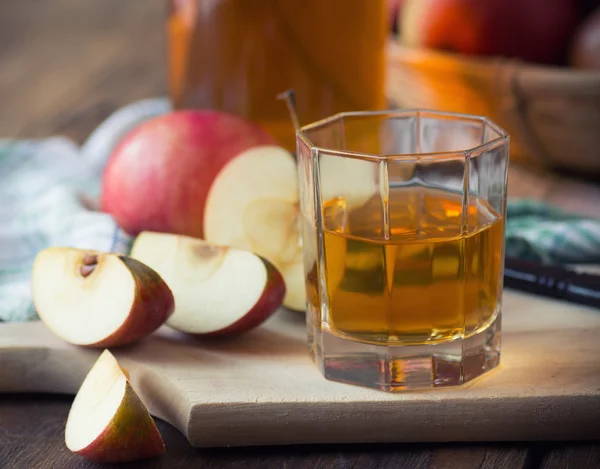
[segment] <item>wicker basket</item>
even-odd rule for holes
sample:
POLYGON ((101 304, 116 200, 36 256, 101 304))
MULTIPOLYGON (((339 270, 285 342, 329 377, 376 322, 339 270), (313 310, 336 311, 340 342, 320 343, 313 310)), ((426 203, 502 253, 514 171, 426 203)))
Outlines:
POLYGON ((539 66, 515 61, 493 58, 488 59, 472 58, 437 51, 410 49, 391 41, 388 45, 387 95, 392 106, 399 108, 423 108, 481 115, 491 118, 511 135, 511 160, 542 168, 565 169, 577 174, 600 177, 600 73, 539 66))

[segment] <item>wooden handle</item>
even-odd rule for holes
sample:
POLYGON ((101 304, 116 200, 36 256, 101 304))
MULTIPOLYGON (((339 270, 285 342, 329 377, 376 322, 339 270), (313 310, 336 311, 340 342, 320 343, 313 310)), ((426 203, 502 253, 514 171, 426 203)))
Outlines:
MULTIPOLYGON (((50 333, 38 320, 34 322, 14 324, 1 324, 0 343, 0 393, 49 393, 75 395, 84 379, 102 350, 79 347, 65 343, 50 333)), ((132 385, 152 415, 170 423, 187 436, 187 425, 189 420, 190 406, 181 391, 166 378, 134 358, 137 346, 130 346, 111 350, 124 368, 128 371, 132 385)), ((177 346, 173 344, 170 349, 177 346)))
POLYGON ((86 349, 70 345, 59 339, 48 331, 39 320, 25 323, 0 324, 2 331, 0 335, 0 392, 41 392, 75 394, 84 378, 98 356, 102 350, 86 349))
POLYGON ((29 392, 75 394, 93 363, 96 357, 89 353, 74 353, 68 350, 53 350, 40 347, 38 348, 19 348, 2 350, 0 354, 0 392, 29 392))

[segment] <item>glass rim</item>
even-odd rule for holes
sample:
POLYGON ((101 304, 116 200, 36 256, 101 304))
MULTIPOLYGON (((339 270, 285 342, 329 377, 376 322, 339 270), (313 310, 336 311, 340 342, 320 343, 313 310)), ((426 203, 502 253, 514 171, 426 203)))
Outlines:
POLYGON ((495 148, 508 142, 510 137, 508 133, 489 118, 477 115, 424 109, 405 109, 399 110, 389 109, 391 110, 341 112, 300 127, 296 132, 296 136, 302 140, 308 147, 314 150, 342 157, 373 161, 433 161, 452 160, 469 158, 473 154, 478 154, 495 148), (378 154, 345 150, 339 150, 315 145, 305 132, 329 125, 342 118, 349 117, 401 116, 412 114, 418 117, 422 114, 427 114, 444 117, 478 121, 490 127, 499 135, 489 141, 467 149, 442 152, 387 154, 378 154))

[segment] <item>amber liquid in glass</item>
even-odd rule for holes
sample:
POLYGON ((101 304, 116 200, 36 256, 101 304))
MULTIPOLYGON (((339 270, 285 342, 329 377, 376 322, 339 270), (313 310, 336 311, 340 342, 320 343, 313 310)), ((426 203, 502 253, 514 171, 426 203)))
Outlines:
POLYGON ((170 95, 176 108, 207 108, 223 110, 248 118, 262 126, 290 151, 295 151, 295 132, 285 104, 277 99, 278 94, 292 87, 296 91, 299 116, 303 123, 313 122, 342 111, 377 110, 386 107, 384 94, 385 44, 388 32, 384 0, 171 0, 167 25, 170 95))
MULTIPOLYGON (((332 333, 363 342, 413 345, 444 342, 473 335, 488 326, 495 319, 500 293, 499 274, 503 234, 503 218, 483 200, 472 196, 466 217, 462 217, 462 197, 457 193, 415 187, 390 190, 388 221, 383 220, 381 198, 375 197, 361 207, 348 210, 343 199, 330 200, 324 203, 324 259, 329 311, 321 318, 332 333)), ((316 276, 314 271, 307 275, 316 292, 316 276)), ((309 301, 315 302, 318 296, 309 292, 309 301)))

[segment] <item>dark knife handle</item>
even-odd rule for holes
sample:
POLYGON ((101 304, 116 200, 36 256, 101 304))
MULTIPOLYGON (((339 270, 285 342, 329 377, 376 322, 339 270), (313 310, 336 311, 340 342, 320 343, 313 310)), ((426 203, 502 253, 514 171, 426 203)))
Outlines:
POLYGON ((507 257, 505 261, 504 283, 506 287, 544 296, 572 302, 593 307, 600 308, 600 275, 580 273, 562 266, 550 265, 507 257))

